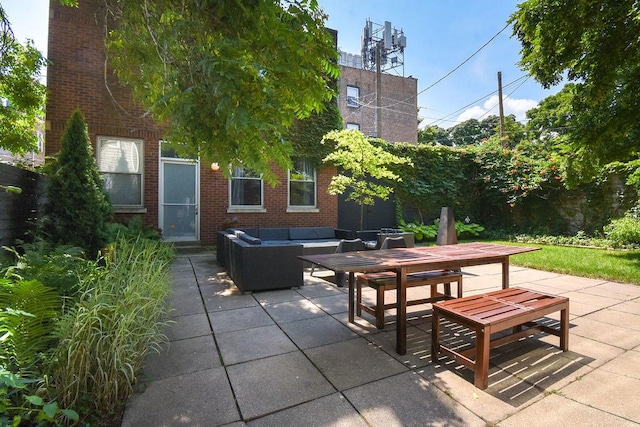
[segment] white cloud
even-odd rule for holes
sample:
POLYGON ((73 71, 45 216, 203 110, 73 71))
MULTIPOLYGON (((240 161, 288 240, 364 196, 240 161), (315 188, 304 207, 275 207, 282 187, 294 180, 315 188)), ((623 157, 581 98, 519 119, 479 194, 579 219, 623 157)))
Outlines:
POLYGON ((456 120, 456 124, 466 121, 473 118, 479 119, 484 116, 487 110, 480 106, 475 106, 466 110, 461 114, 460 114, 456 120))
MULTIPOLYGON (((482 106, 474 106, 466 110, 458 116, 457 123, 459 123, 473 118, 481 120, 490 115, 499 115, 499 99, 497 95, 494 95, 484 102, 482 106)), ((523 122, 526 118, 526 112, 529 110, 538 106, 538 102, 530 99, 517 99, 507 98, 503 100, 504 113, 506 117, 511 114, 515 115, 518 121, 523 122)))

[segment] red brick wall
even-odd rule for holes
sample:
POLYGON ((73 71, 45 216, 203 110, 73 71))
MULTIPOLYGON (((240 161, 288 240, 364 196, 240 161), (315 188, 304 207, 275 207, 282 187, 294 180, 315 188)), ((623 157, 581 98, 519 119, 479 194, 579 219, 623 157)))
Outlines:
POLYGON ((209 165, 201 164, 201 198, 200 202, 201 240, 207 242, 215 241, 215 235, 225 221, 237 217, 239 227, 284 227, 325 226, 336 227, 338 220, 338 205, 337 196, 332 196, 327 193, 326 189, 332 177, 336 172, 335 168, 321 168, 317 174, 317 204, 318 212, 287 212, 288 198, 287 173, 276 169, 281 183, 274 187, 264 184, 264 204, 265 212, 247 213, 227 213, 228 202, 229 182, 220 171, 212 171, 209 165))
MULTIPOLYGON (((408 76, 408 78, 382 73, 381 86, 381 138, 389 142, 406 142, 417 144, 417 79, 408 76)), ((376 73, 371 71, 351 67, 341 66, 339 107, 342 114, 345 128, 347 127, 347 123, 356 123, 360 125, 360 129, 366 136, 376 136, 377 129, 375 120, 376 104, 376 73), (365 104, 357 108, 347 106, 346 101, 347 86, 355 86, 360 88, 360 102, 365 104)))
MULTIPOLYGON (((144 111, 133 102, 129 91, 120 85, 112 70, 107 66, 102 38, 104 11, 99 0, 80 0, 78 8, 61 6, 59 0, 51 0, 50 5, 48 58, 51 62, 47 70, 48 97, 46 119, 46 155, 52 155, 59 151, 61 138, 67 121, 73 111, 78 108, 82 111, 88 124, 89 136, 95 147, 97 136, 105 136, 135 138, 144 140, 144 191, 143 200, 145 211, 142 215, 145 224, 156 227, 158 223, 158 141, 162 139, 162 130, 151 118, 143 118, 144 111)), ((215 242, 215 236, 225 219, 237 217, 242 226, 337 226, 337 197, 327 195, 326 188, 335 170, 328 168, 318 172, 318 213, 287 213, 287 172, 279 172, 281 184, 274 188, 264 185, 265 213, 227 213, 228 203, 228 180, 219 172, 214 172, 203 162, 200 169, 200 241, 209 244, 215 242)), ((117 219, 122 220, 134 213, 117 213, 117 219)))

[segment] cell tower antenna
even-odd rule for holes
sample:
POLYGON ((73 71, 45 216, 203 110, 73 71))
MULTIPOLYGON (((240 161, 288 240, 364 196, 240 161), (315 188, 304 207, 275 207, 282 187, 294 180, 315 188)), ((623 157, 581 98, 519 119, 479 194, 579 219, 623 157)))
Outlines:
POLYGON ((401 74, 404 76, 404 50, 407 45, 406 37, 402 29, 393 28, 391 22, 387 21, 382 25, 374 23, 368 18, 362 32, 361 48, 362 64, 363 69, 374 71, 380 66, 381 72, 389 71, 400 67, 402 70, 401 74))

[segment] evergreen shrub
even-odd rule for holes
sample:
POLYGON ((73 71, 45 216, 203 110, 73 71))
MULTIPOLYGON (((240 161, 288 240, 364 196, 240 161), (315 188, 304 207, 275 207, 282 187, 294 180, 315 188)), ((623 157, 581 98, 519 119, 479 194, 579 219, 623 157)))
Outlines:
POLYGON ((45 239, 55 244, 78 246, 85 250, 88 258, 95 259, 98 253, 108 242, 108 232, 107 225, 112 216, 112 208, 107 195, 103 188, 103 182, 98 169, 84 119, 80 111, 76 110, 71 116, 61 142, 61 150, 57 156, 57 161, 47 169, 48 181, 46 192, 47 200, 44 210, 45 215, 41 223, 41 233, 45 239))

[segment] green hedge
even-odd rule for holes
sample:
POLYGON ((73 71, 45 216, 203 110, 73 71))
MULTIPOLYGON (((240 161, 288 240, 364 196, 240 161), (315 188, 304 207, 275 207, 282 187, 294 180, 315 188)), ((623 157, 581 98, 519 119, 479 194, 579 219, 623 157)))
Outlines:
POLYGON ((457 219, 466 218, 489 229, 497 229, 513 233, 532 233, 567 234, 580 220, 579 228, 591 233, 597 232, 614 217, 625 211, 635 200, 636 194, 627 186, 616 199, 611 194, 616 193, 612 175, 603 175, 599 180, 576 189, 569 189, 563 184, 563 159, 538 150, 537 146, 523 144, 517 148, 504 147, 498 138, 491 138, 484 143, 460 148, 422 144, 416 145, 404 143, 391 144, 377 140, 392 154, 412 158, 413 166, 398 165, 394 171, 402 177, 402 181, 396 185, 395 193, 398 209, 398 222, 429 224, 439 217, 441 208, 445 206, 453 207, 457 219))

